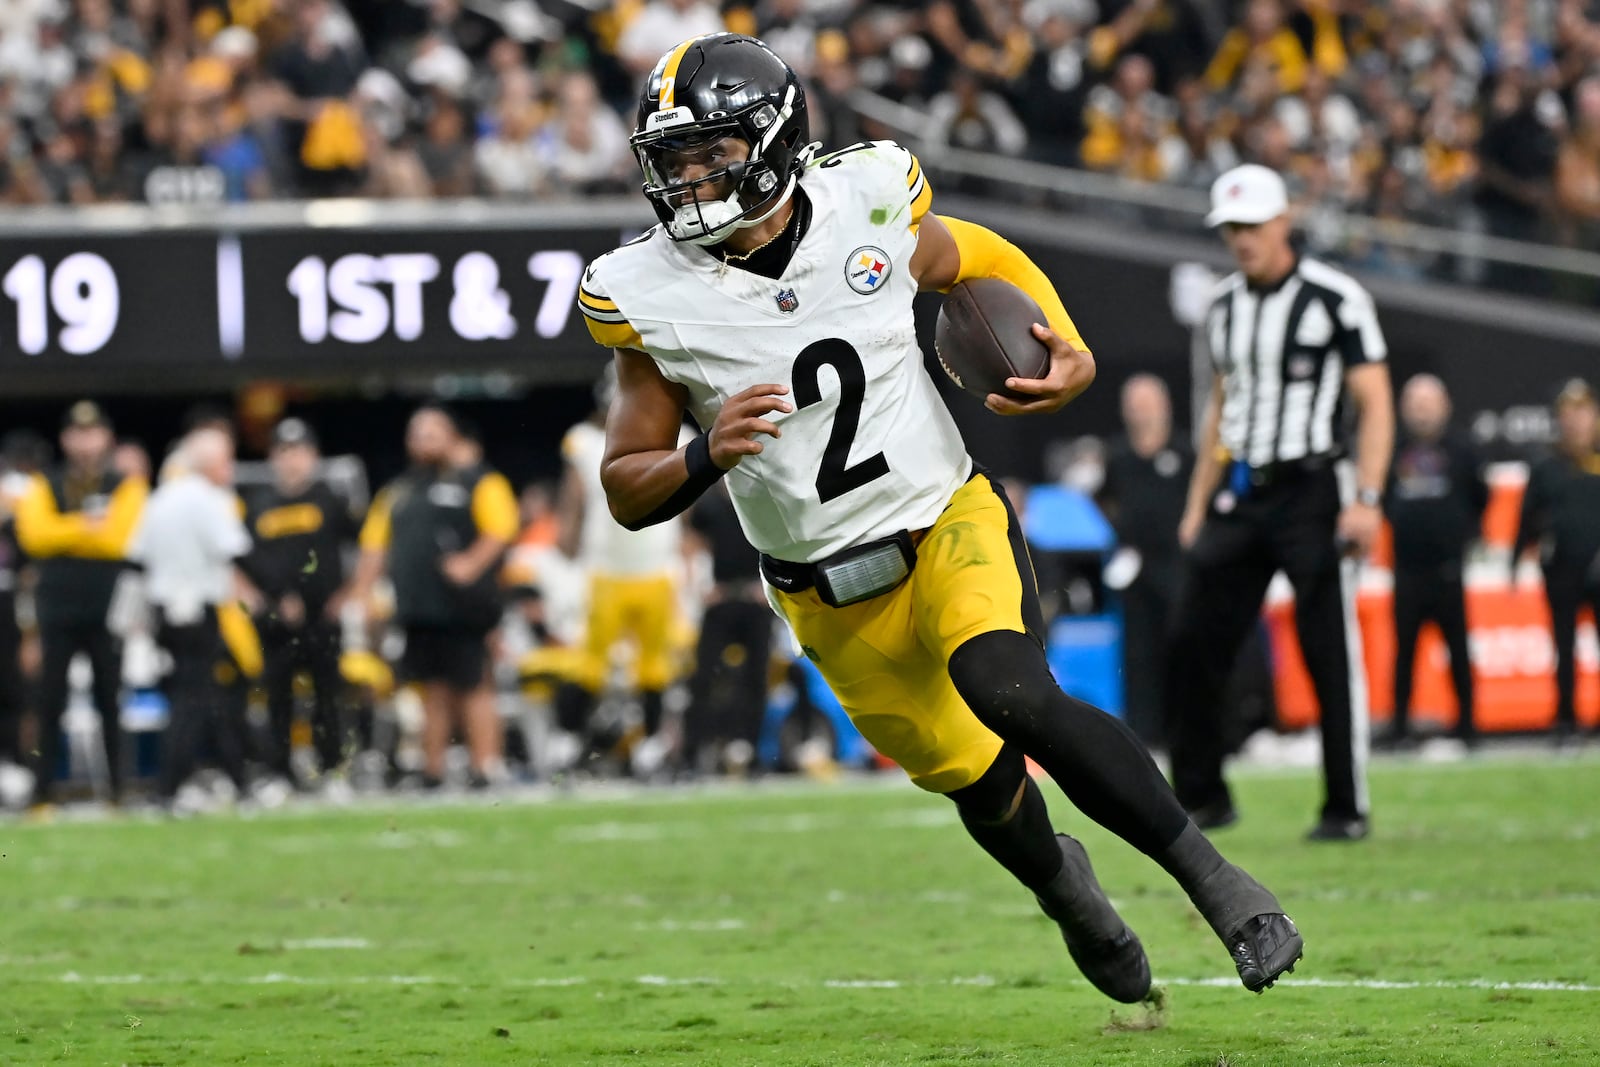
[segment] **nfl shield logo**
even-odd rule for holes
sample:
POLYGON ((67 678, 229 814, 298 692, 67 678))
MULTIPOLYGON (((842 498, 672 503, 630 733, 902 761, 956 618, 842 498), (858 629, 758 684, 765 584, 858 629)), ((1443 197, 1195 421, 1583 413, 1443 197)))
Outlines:
POLYGON ((792 314, 798 307, 798 299, 794 288, 779 290, 775 296, 776 303, 781 311, 787 314, 792 314))

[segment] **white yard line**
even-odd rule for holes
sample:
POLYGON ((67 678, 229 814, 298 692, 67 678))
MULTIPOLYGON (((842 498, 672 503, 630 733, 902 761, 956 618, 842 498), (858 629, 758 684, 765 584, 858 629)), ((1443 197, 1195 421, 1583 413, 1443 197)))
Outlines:
MULTIPOLYGON (((56 983, 100 985, 294 985, 328 987, 351 986, 427 985, 474 987, 544 988, 610 984, 624 979, 571 976, 506 979, 482 982, 422 975, 363 975, 305 976, 274 972, 259 975, 165 977, 139 974, 117 975, 83 975, 71 970, 53 977, 56 983)), ((1504 981, 1485 978, 1418 981, 1376 979, 1298 978, 1289 975, 1278 989, 1310 988, 1401 992, 1422 990, 1546 992, 1600 994, 1600 984, 1560 981, 1504 981)), ((906 980, 882 978, 827 979, 817 983, 799 983, 785 979, 747 980, 735 983, 713 976, 676 977, 659 975, 643 975, 631 980, 633 984, 657 987, 709 986, 733 984, 838 990, 893 990, 921 986, 998 987, 1004 983, 988 975, 961 976, 940 980, 906 980)), ((1155 978, 1155 985, 1230 989, 1240 985, 1234 976, 1155 978)), ((1061 985, 1087 986, 1082 979, 1063 979, 1061 985)))
POLYGON ((372 948, 371 942, 364 938, 352 937, 323 937, 285 940, 280 943, 285 950, 355 950, 372 948))
POLYGON ((744 920, 733 918, 725 918, 706 920, 682 920, 669 918, 650 922, 638 922, 633 925, 633 929, 640 931, 683 932, 699 933, 735 931, 745 929, 746 925, 744 920))

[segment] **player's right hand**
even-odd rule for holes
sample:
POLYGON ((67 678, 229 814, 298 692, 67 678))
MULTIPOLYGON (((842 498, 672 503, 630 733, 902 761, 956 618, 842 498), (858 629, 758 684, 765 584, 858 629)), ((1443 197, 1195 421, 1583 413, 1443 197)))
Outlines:
POLYGON ((782 436, 778 425, 762 417, 773 412, 786 413, 793 411, 793 404, 784 398, 790 391, 786 385, 767 383, 750 387, 733 396, 724 404, 708 434, 708 444, 712 462, 721 469, 730 470, 746 456, 760 454, 765 446, 755 437, 764 434, 776 439, 782 436))

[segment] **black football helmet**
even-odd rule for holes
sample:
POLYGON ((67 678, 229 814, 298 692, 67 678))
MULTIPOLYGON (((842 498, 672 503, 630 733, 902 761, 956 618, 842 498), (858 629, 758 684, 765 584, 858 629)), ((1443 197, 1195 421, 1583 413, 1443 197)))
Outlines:
POLYGON ((765 221, 788 198, 815 146, 811 144, 805 94, 793 69, 762 42, 752 37, 723 32, 692 38, 666 53, 654 68, 641 97, 631 144, 646 179, 643 189, 672 240, 704 244, 718 243, 735 230, 765 221), (688 181, 673 181, 663 163, 665 155, 706 146, 731 135, 749 144, 749 157, 688 181), (721 188, 725 182, 729 191, 718 199, 702 201, 695 194, 704 185, 721 188))

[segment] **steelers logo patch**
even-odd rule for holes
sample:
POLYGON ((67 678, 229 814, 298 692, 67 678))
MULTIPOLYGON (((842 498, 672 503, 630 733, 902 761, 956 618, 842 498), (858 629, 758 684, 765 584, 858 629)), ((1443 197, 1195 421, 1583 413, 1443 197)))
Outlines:
POLYGON ((862 246, 853 251, 848 258, 845 269, 847 282, 853 290, 864 295, 869 295, 883 288, 892 268, 892 262, 885 251, 875 246, 862 246))

